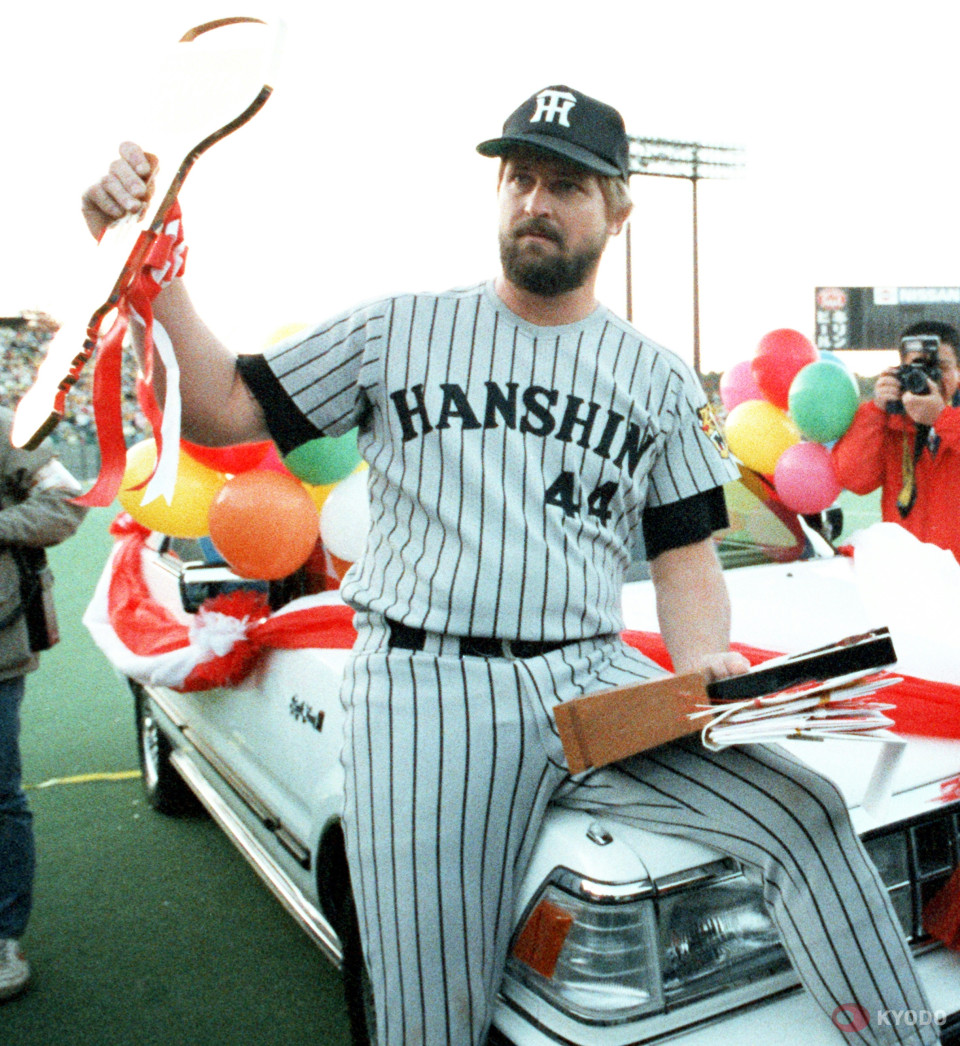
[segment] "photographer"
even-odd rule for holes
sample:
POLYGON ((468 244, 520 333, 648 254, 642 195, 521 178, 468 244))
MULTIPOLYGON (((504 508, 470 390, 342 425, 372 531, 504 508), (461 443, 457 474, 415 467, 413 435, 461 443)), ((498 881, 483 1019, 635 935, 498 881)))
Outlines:
POLYGON ((960 354, 960 333, 949 324, 925 320, 905 329, 900 340, 900 365, 884 371, 876 381, 872 400, 861 405, 850 428, 833 449, 832 457, 839 480, 845 488, 861 496, 882 487, 882 520, 898 523, 920 539, 948 550, 960 561, 960 354))
POLYGON ((31 815, 22 786, 19 744, 21 705, 24 693, 24 675, 39 666, 38 653, 57 641, 43 548, 62 542, 74 533, 86 512, 71 500, 82 488, 45 447, 32 452, 14 449, 9 442, 13 412, 0 406, 0 1002, 15 995, 26 987, 30 970, 18 944, 30 914, 34 868, 34 840, 31 815))

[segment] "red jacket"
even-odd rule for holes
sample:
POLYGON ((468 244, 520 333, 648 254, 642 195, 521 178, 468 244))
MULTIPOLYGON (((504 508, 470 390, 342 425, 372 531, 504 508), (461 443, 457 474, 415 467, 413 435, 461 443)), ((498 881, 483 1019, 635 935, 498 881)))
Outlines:
POLYGON ((900 524, 922 541, 950 550, 960 562, 960 406, 946 406, 937 421, 933 431, 940 443, 934 455, 926 445, 915 465, 916 501, 906 517, 901 517, 897 503, 902 484, 903 435, 905 431, 915 435, 916 425, 904 415, 889 415, 870 401, 861 405, 849 429, 833 448, 832 458, 840 483, 847 489, 862 496, 882 486, 882 520, 900 524))

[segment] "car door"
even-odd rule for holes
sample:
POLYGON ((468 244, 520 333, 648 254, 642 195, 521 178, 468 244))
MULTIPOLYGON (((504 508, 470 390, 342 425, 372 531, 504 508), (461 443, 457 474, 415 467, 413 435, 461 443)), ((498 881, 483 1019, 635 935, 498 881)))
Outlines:
MULTIPOLYGON (((186 735, 207 763, 264 822, 278 832, 285 845, 299 856, 316 840, 318 824, 337 813, 342 775, 339 759, 342 713, 338 689, 348 650, 265 650, 251 672, 235 686, 188 693, 169 692, 168 699, 175 707, 186 735)), ((182 581, 187 564, 210 559, 202 543, 186 539, 168 539, 155 554, 153 563, 144 563, 155 595, 185 623, 193 617, 184 606, 182 581)), ((343 605, 334 593, 323 593, 290 603, 289 609, 343 605)), ((211 582, 211 592, 256 586, 223 572, 220 582, 211 582)), ((196 595, 186 600, 188 606, 195 606, 196 595)))

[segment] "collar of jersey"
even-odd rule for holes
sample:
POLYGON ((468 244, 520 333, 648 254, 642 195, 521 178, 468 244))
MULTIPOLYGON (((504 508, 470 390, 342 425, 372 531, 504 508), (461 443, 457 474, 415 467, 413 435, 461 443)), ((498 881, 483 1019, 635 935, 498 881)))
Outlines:
POLYGON ((491 279, 484 286, 484 294, 493 308, 513 325, 535 337, 559 336, 569 332, 584 330, 595 324, 605 321, 608 316, 608 310, 599 300, 594 310, 585 318, 570 324, 556 325, 538 325, 526 320, 511 310, 495 291, 495 280, 491 279))

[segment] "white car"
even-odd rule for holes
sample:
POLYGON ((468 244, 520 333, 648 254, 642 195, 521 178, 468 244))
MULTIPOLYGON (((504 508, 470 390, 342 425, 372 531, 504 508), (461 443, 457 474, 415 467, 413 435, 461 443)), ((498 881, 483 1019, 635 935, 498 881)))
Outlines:
MULTIPOLYGON (((521 1046, 669 1044, 696 1046, 776 1041, 835 1046, 844 1038, 806 995, 787 961, 751 873, 709 848, 567 810, 551 809, 516 901, 517 938, 541 902, 550 901, 574 917, 553 968, 535 968, 511 953, 488 1042, 521 1046)), ((144 783, 151 804, 173 814, 198 797, 286 907, 344 975, 355 1043, 370 1042, 370 1008, 339 824, 341 768, 338 758, 342 711, 338 695, 346 648, 270 650, 242 682, 231 688, 186 693, 132 680, 144 783)), ((794 749, 842 786, 855 824, 889 889, 931 1001, 930 1014, 889 1014, 889 1022, 938 1023, 944 1042, 960 1043, 960 957, 923 934, 921 909, 960 862, 960 743, 911 738, 886 788, 876 791, 879 742, 794 743, 794 749)), ((785 654, 815 647, 876 626, 858 595, 851 558, 835 554, 820 530, 778 505, 754 476, 728 490, 732 527, 717 540, 734 606, 733 640, 785 654)), ((205 598, 241 582, 224 566, 210 566, 200 542, 151 534, 144 544, 141 566, 152 597, 178 621, 187 624, 205 598)), ((624 605, 628 629, 656 630, 652 585, 643 579, 628 583, 624 605)), ((272 586, 271 602, 280 613, 311 607, 343 607, 335 592, 294 598, 296 578, 272 586)))

